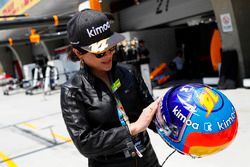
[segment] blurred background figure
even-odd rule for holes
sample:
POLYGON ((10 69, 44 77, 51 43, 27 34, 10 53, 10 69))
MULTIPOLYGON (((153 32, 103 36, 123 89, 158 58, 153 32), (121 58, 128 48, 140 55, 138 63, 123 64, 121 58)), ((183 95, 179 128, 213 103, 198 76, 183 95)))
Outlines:
POLYGON ((145 47, 145 43, 144 40, 139 40, 139 41, 138 51, 139 59, 148 58, 149 58, 149 53, 150 53, 148 49, 145 47))
POLYGON ((183 66, 185 61, 182 50, 177 50, 176 55, 176 56, 172 61, 172 63, 175 67, 176 73, 176 77, 178 78, 182 78, 183 76, 183 66))

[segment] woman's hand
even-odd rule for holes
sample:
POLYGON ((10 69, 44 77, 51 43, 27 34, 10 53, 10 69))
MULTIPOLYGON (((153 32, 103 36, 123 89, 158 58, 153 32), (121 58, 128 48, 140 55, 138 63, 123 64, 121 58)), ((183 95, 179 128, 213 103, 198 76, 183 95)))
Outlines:
POLYGON ((128 126, 130 133, 132 136, 137 135, 139 133, 144 131, 148 127, 152 120, 156 112, 159 105, 160 99, 159 97, 158 99, 153 102, 147 107, 143 109, 143 111, 140 116, 136 122, 132 123, 128 126))

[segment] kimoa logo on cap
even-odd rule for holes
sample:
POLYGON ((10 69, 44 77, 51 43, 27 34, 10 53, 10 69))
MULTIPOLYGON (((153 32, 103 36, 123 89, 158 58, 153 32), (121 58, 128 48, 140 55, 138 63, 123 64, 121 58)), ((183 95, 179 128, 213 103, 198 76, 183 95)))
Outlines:
POLYGON ((91 27, 93 28, 89 30, 89 29, 86 30, 88 34, 88 35, 90 38, 100 34, 104 32, 110 28, 110 24, 107 20, 107 22, 102 25, 103 26, 95 27, 91 27))

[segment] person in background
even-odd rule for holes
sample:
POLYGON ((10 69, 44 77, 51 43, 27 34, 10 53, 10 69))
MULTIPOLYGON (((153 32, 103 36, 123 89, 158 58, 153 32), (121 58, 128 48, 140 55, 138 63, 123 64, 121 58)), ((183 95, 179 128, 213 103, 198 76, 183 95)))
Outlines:
POLYGON ((181 50, 179 50, 176 52, 176 56, 173 60, 174 64, 175 62, 176 68, 177 70, 181 71, 183 69, 184 61, 183 54, 181 50))
POLYGON ((182 76, 183 68, 185 59, 184 61, 184 58, 182 50, 177 50, 176 55, 176 56, 172 61, 175 65, 176 70, 177 74, 176 72, 178 78, 181 78, 182 76))
POLYGON ((148 58, 149 58, 149 53, 150 53, 148 49, 145 47, 145 43, 144 40, 139 40, 139 44, 138 51, 139 59, 148 58))
POLYGON ((113 56, 113 60, 117 62, 123 62, 126 57, 126 53, 123 45, 122 44, 118 44, 116 48, 115 52, 113 56))
POLYGON ((138 56, 137 49, 137 48, 135 40, 131 40, 129 46, 129 48, 128 48, 126 57, 128 61, 133 60, 137 60, 137 54, 138 56))
POLYGON ((68 39, 71 45, 68 58, 74 61, 81 60, 81 70, 76 74, 61 87, 61 104, 62 114, 68 131, 76 147, 82 155, 88 158, 89 167, 130 167, 134 166, 141 167, 160 167, 157 157, 151 144, 149 136, 146 130, 147 126, 156 132, 155 125, 151 122, 159 105, 159 99, 154 101, 147 88, 142 78, 134 68, 128 65, 120 64, 113 62, 114 47, 125 38, 121 35, 111 31, 110 24, 108 19, 105 14, 92 10, 84 10, 74 15, 67 24, 68 39))

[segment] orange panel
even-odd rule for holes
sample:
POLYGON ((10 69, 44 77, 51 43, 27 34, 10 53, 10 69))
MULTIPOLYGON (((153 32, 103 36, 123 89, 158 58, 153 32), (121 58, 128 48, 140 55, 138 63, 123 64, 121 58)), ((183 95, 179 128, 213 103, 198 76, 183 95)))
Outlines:
POLYGON ((156 76, 160 74, 166 69, 167 69, 167 67, 166 63, 162 63, 156 67, 151 73, 150 75, 150 79, 153 80, 156 76))
POLYGON ((218 71, 218 66, 221 62, 221 55, 220 50, 222 47, 222 45, 220 35, 220 31, 219 33, 218 29, 215 29, 213 34, 210 46, 210 54, 213 67, 214 70, 217 71, 218 71))
POLYGON ((98 11, 102 11, 101 5, 99 1, 100 0, 89 0, 90 6, 90 8, 98 11))

